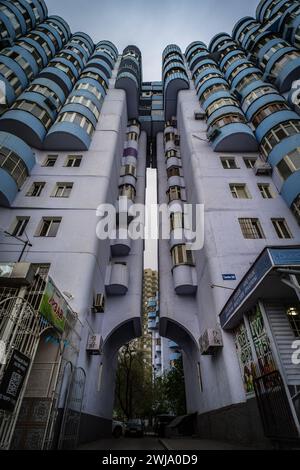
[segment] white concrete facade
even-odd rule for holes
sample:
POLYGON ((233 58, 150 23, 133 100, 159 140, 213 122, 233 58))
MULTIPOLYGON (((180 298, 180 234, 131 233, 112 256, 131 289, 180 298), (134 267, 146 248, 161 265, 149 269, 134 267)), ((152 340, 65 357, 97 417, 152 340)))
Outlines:
MULTIPOLYGON (((194 113, 199 111, 199 102, 191 80, 189 90, 180 91, 178 95, 177 116, 177 127, 180 138, 180 153, 184 178, 186 183, 187 203, 204 204, 205 218, 205 240, 203 249, 194 253, 198 287, 196 297, 175 295, 172 274, 172 262, 169 249, 168 241, 159 241, 160 298, 161 334, 177 342, 183 350, 188 412, 206 413, 237 404, 246 403, 246 398, 232 332, 222 332, 224 346, 220 352, 213 356, 201 356, 198 347, 199 338, 207 328, 214 328, 219 325, 219 314, 233 291, 211 286, 217 285, 234 290, 265 246, 298 245, 300 240, 299 227, 291 212, 277 191, 270 176, 255 176, 253 169, 248 169, 243 159, 249 157, 255 158, 258 154, 214 153, 206 137, 206 121, 194 119, 194 113), (261 239, 244 239, 238 219, 247 217, 259 218, 265 237, 261 239), (292 239, 279 239, 271 222, 271 218, 284 218, 292 234, 292 239), (250 199, 234 199, 228 186, 233 183, 246 184, 250 199), (274 196, 270 199, 262 199, 257 183, 268 183, 274 196), (235 157, 238 169, 224 169, 221 163, 220 157, 235 157), (237 281, 223 281, 222 274, 234 273, 237 281), (199 371, 195 370, 198 362, 200 366, 202 387, 199 383, 199 371)), ((164 152, 163 134, 159 134, 157 141, 159 196, 159 203, 166 203, 167 180, 164 152)))
MULTIPOLYGON (((120 296, 106 296, 105 309, 104 313, 95 313, 91 311, 96 293, 105 293, 105 282, 107 269, 111 261, 110 240, 98 240, 96 233, 96 227, 99 220, 96 215, 97 207, 101 204, 116 204, 119 194, 118 190, 124 145, 126 139, 127 121, 126 94, 124 90, 115 90, 114 86, 118 63, 113 74, 90 149, 85 152, 52 152, 57 158, 55 165, 50 168, 43 165, 50 153, 35 150, 36 165, 10 208, 0 208, 0 228, 9 232, 13 229, 17 217, 30 217, 25 233, 33 246, 24 253, 22 261, 33 263, 50 263, 50 274, 60 291, 71 293, 71 299, 67 299, 73 310, 77 313, 81 326, 81 340, 78 361, 75 365, 84 369, 88 378, 85 389, 82 411, 84 418, 83 439, 97 437, 101 431, 97 418, 103 425, 103 432, 111 434, 111 421, 114 402, 114 386, 117 352, 123 344, 141 334, 141 318, 143 255, 143 239, 132 242, 129 256, 112 259, 126 263, 129 274, 127 294, 120 296), (58 217, 62 218, 56 237, 38 237, 36 233, 43 217, 58 217), (104 344, 102 356, 89 356, 85 350, 89 333, 102 335, 104 344), (52 197, 56 182, 72 182, 73 186, 69 198, 52 197), (46 182, 40 197, 27 197, 27 192, 34 182, 46 182), (82 156, 81 166, 74 168, 66 168, 66 160, 68 155, 82 156), (90 426, 89 417, 93 420, 94 428, 90 426)), ((138 145, 136 198, 135 202, 144 204, 145 186, 146 135, 142 131, 138 145)), ((1 234, 0 262, 17 262, 22 248, 15 239, 1 234)))

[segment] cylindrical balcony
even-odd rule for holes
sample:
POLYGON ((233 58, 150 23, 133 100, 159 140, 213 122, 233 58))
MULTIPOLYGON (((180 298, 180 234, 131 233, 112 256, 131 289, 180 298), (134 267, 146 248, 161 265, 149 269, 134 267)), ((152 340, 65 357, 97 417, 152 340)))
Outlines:
POLYGON ((0 206, 10 206, 13 202, 18 192, 21 188, 35 163, 35 159, 32 149, 15 135, 0 131, 0 206))
POLYGON ((115 296, 124 295, 127 293, 129 284, 129 276, 128 267, 126 263, 118 262, 110 264, 107 268, 105 284, 105 287, 107 295, 115 296))

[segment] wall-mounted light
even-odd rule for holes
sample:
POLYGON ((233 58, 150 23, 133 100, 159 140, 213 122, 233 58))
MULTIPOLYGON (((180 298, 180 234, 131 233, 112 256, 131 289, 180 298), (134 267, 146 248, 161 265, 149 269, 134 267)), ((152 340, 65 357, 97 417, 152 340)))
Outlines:
POLYGON ((288 316, 294 317, 299 315, 299 311, 296 307, 292 306, 294 307, 289 307, 286 312, 288 316))

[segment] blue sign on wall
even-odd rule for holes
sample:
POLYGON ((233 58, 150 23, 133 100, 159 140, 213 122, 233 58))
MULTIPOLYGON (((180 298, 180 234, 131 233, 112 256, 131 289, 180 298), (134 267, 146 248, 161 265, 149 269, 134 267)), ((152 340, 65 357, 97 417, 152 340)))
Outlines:
POLYGON ((236 275, 234 274, 222 274, 222 277, 224 281, 235 281, 236 279, 236 275))

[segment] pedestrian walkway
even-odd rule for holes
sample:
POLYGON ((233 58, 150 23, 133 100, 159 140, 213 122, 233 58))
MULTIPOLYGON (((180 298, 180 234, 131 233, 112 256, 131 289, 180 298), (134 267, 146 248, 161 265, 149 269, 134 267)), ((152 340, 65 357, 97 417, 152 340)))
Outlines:
POLYGON ((195 438, 164 438, 159 440, 160 442, 166 450, 255 450, 249 447, 222 441, 210 440, 195 438))

